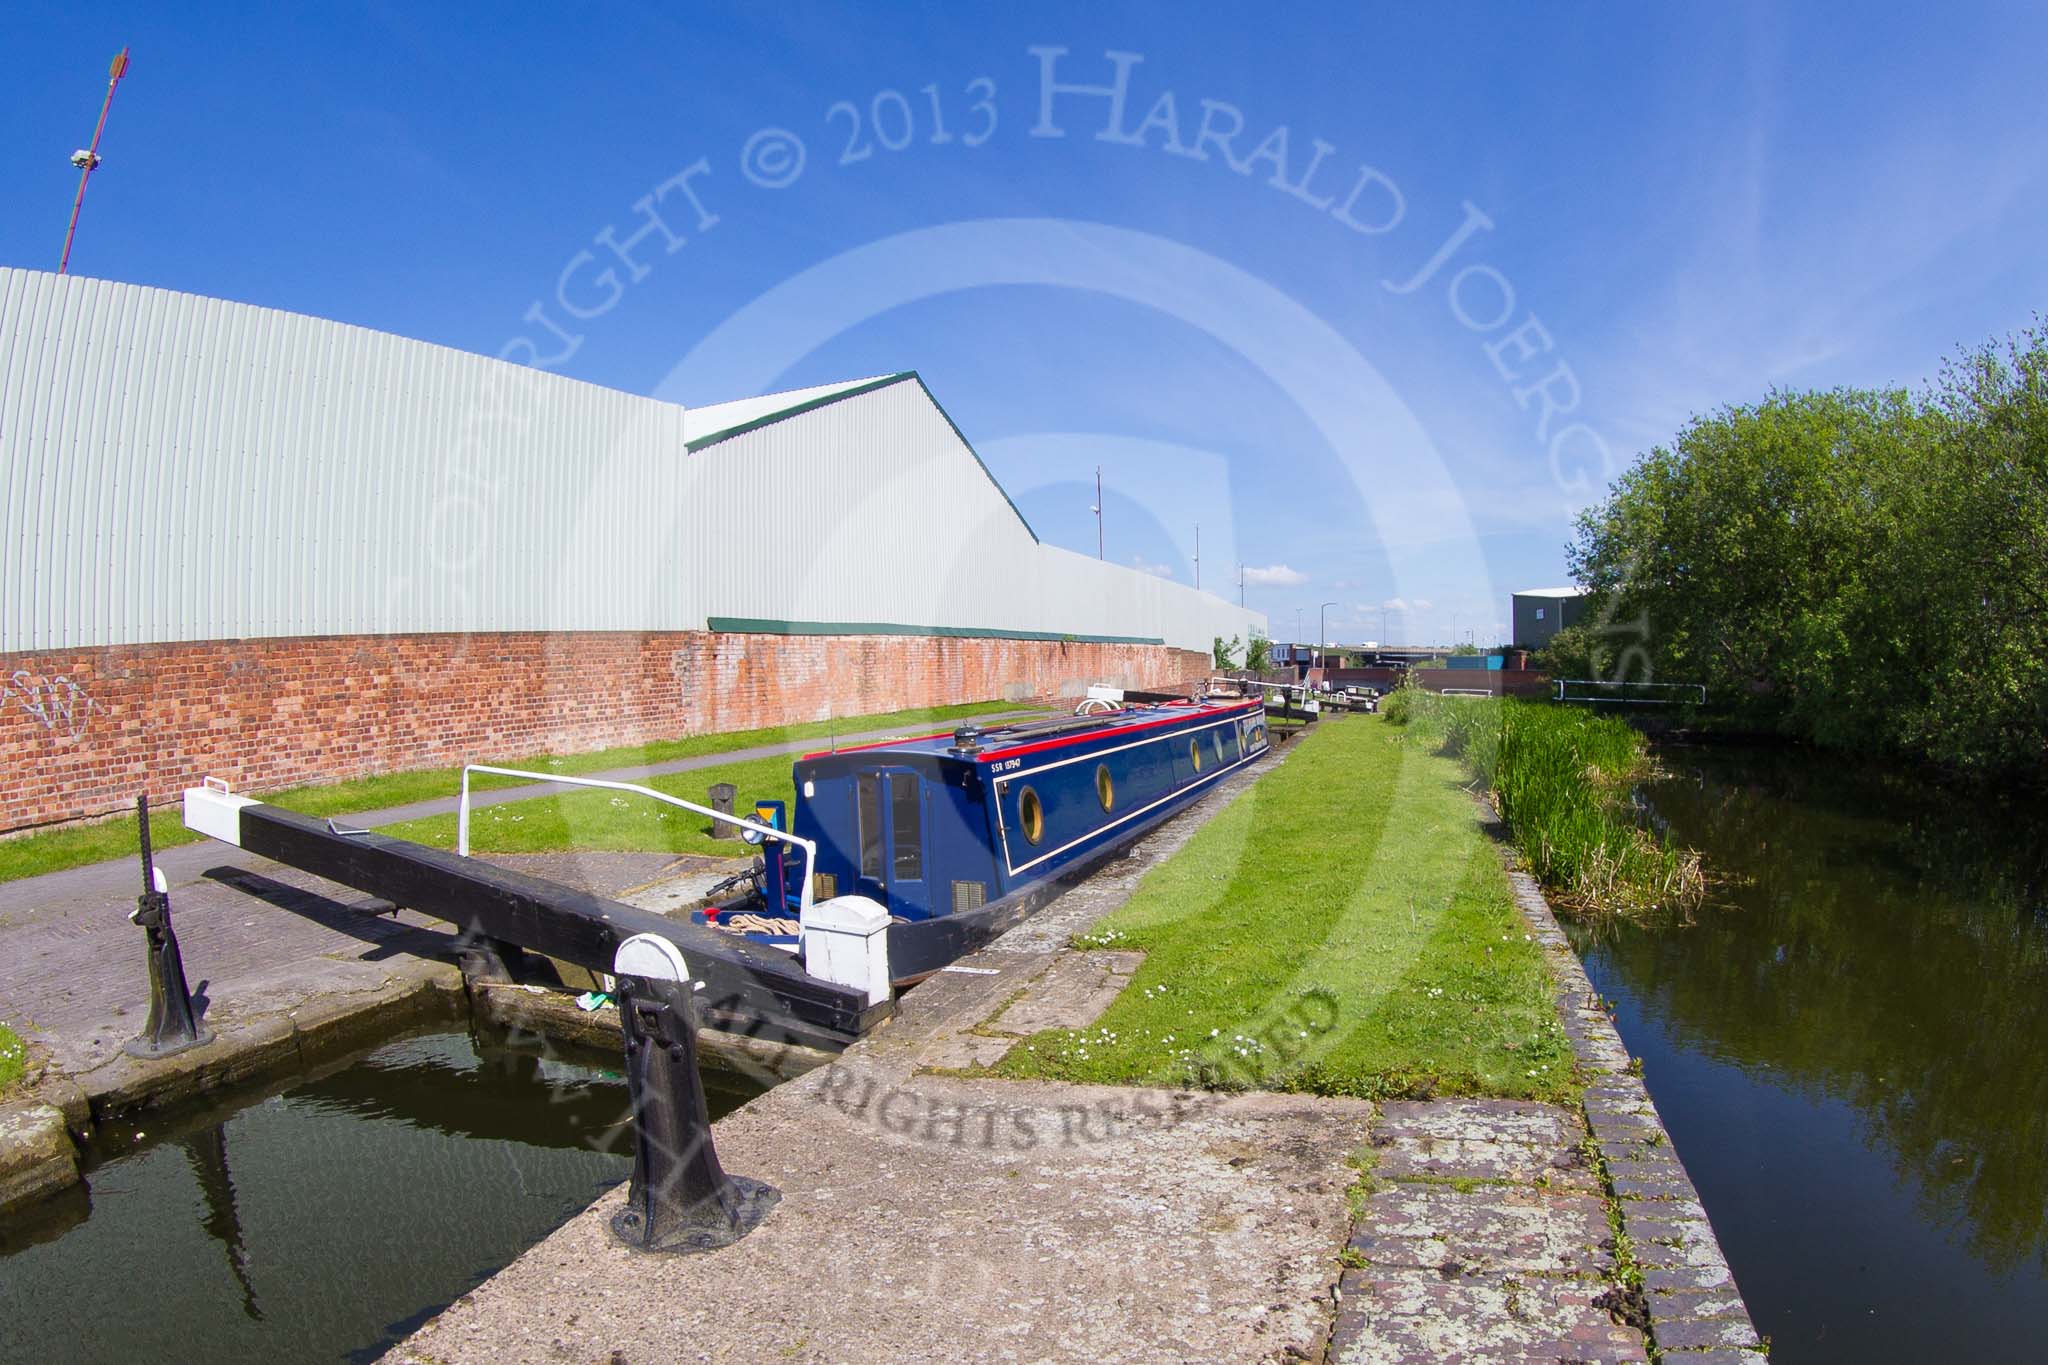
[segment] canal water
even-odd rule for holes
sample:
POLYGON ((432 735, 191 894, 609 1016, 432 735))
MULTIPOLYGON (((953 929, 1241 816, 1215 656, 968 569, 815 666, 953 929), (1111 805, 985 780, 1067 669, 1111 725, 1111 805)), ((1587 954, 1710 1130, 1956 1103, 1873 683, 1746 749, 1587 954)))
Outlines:
POLYGON ((1669 774, 1643 788, 1649 818, 1705 854, 1707 868, 1723 877, 1691 924, 1573 932, 1596 990, 1605 996, 1699 1190, 1776 1365, 1814 1361, 2048 1360, 2048 810, 1973 800, 1902 775, 1787 751, 1672 748, 1659 754, 1669 774))
MULTIPOLYGON (((601 1054, 565 1056, 478 1044, 467 1034, 442 1032, 406 1038, 265 1099, 113 1137, 130 1151, 91 1170, 86 1185, 29 1218, 0 1223, 0 1360, 49 1362, 135 1359, 350 1361, 371 1360, 630 1174, 626 1084, 601 1054)), ((735 1107, 753 1092, 706 1074, 714 1115, 735 1107)))

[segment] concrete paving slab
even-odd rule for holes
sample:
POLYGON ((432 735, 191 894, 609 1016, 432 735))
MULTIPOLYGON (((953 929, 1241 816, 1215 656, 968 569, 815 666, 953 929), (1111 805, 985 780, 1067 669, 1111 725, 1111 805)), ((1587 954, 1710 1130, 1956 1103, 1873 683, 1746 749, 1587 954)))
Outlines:
POLYGON ((1379 1155, 1375 1174, 1393 1180, 1424 1178, 1505 1182, 1519 1184, 1542 1183, 1554 1188, 1596 1192, 1600 1183, 1577 1148, 1470 1137, 1433 1138, 1385 1137, 1376 1132, 1373 1144, 1379 1155))
POLYGON ((802 1361, 1253 1360, 1315 1349, 1323 1332, 1345 1223, 1346 1152, 1363 1140, 1369 1105, 1258 1094, 1171 1110, 1155 1092, 956 1080, 842 1063, 771 1093, 718 1124, 719 1153, 729 1169, 780 1187, 783 1202, 744 1243, 704 1257, 636 1255, 612 1240, 604 1222, 622 1196, 602 1200, 403 1345, 398 1360, 456 1362, 546 1358, 651 1361, 802 1361))
POLYGON ((1374 1133, 1387 1138, 1442 1139, 1481 1136, 1497 1141, 1514 1141, 1560 1149, 1574 1146, 1583 1135, 1583 1125, 1559 1107, 1531 1101, 1462 1099, 1434 1101, 1392 1101, 1384 1105, 1374 1133))
POLYGON ((1479 1272, 1581 1276, 1606 1274, 1614 1262, 1604 1201, 1599 1196, 1519 1188, 1491 1191, 1483 1198, 1432 1185, 1384 1188, 1370 1196, 1351 1244, 1376 1268, 1421 1268, 1449 1276, 1479 1272))
POLYGON ((1513 1362, 1601 1362, 1643 1362, 1649 1358, 1640 1333, 1615 1324, 1600 1302, 1608 1290, 1598 1282, 1491 1275, 1468 1278, 1387 1276, 1370 1270, 1346 1272, 1337 1338, 1328 1358, 1336 1365, 1389 1365, 1428 1361, 1448 1365, 1509 1365, 1513 1362))
POLYGON ((986 1031, 1023 1037, 1051 1028, 1081 1029, 1102 1015, 1127 986, 1144 959, 1143 953, 1093 951, 1062 954, 1007 1007, 982 1026, 986 1031))

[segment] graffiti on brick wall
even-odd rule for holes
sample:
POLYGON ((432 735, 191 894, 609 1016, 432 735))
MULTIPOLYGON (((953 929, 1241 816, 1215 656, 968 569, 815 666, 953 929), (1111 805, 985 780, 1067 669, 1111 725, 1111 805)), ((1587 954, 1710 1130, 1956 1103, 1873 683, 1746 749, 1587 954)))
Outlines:
POLYGON ((51 734, 67 740, 74 740, 82 736, 92 716, 99 711, 98 703, 76 681, 64 675, 48 678, 18 669, 6 683, 0 683, 0 712, 4 712, 10 704, 17 704, 51 734))

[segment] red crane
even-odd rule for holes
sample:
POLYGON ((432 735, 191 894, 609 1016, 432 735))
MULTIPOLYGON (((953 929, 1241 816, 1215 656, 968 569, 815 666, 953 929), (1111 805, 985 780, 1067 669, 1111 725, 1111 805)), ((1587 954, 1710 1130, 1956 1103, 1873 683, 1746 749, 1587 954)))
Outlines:
POLYGON ((125 46, 110 64, 109 81, 102 109, 89 147, 73 152, 72 163, 80 168, 81 175, 68 227, 58 273, 66 273, 70 251, 89 177, 101 162, 97 149, 106 124, 115 88, 127 69, 130 53, 125 46))

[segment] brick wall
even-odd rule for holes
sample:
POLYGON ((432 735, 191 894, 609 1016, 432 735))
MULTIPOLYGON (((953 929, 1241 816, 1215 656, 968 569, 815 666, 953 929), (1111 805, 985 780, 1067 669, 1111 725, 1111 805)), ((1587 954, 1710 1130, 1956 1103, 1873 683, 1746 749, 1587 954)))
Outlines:
POLYGON ((970 701, 1072 697, 1091 680, 1178 691, 1208 675, 1207 655, 1156 646, 905 636, 802 636, 604 632, 315 637, 108 647, 0 655, 0 831, 103 814, 131 805, 139 789, 164 800, 208 774, 256 791, 476 760, 587 750, 713 732, 970 701))

